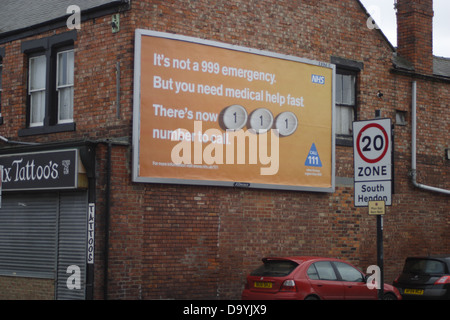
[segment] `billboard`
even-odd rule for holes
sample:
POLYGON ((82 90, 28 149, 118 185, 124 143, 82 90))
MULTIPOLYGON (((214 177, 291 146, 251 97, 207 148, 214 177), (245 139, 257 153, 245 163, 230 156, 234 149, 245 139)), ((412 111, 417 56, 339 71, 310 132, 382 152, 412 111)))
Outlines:
POLYGON ((333 122, 334 114, 334 83, 335 67, 331 64, 195 38, 136 29, 133 128, 133 182, 229 186, 325 192, 334 192, 335 151, 333 122))

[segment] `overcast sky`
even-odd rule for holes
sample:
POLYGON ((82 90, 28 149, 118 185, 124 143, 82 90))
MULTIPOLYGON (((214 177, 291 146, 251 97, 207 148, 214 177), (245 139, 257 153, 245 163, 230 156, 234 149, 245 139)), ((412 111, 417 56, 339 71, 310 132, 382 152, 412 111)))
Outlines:
MULTIPOLYGON (((450 0, 434 0, 434 16, 433 39, 434 44, 433 51, 434 55, 439 56, 450 57, 450 0)), ((386 36, 395 47, 397 44, 396 21, 396 16, 394 8, 394 0, 361 0, 361 1, 386 36)))

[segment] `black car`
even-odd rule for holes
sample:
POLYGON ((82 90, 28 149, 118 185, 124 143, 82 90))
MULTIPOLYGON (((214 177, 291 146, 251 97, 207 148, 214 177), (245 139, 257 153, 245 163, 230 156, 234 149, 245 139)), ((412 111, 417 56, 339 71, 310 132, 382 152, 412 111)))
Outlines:
POLYGON ((396 279, 393 284, 399 291, 404 300, 411 299, 443 299, 450 300, 450 255, 437 255, 435 256, 413 257, 407 257, 402 273, 396 279))

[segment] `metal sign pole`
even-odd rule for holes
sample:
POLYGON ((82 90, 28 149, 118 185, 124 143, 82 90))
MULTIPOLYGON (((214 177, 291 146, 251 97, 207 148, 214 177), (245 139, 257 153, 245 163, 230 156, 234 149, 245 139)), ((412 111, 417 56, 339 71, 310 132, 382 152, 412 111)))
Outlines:
POLYGON ((385 213, 385 208, 392 205, 392 200, 393 178, 394 174, 392 161, 393 157, 393 136, 391 119, 378 119, 374 120, 358 121, 353 122, 354 157, 355 207, 369 207, 369 214, 377 216, 377 264, 380 272, 379 281, 378 298, 382 301, 384 294, 384 264, 383 241, 383 216, 385 213))
POLYGON ((380 269, 380 288, 378 291, 378 296, 379 300, 383 300, 384 290, 384 266, 383 245, 383 216, 381 215, 377 215, 377 264, 380 269))

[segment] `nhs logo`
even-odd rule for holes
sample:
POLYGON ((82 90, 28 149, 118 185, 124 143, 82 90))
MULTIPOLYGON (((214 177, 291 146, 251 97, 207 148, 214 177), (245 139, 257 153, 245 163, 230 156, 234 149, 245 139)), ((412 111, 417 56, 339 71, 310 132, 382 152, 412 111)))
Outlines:
POLYGON ((311 79, 312 83, 314 83, 324 85, 325 83, 325 76, 316 75, 312 74, 312 78, 311 79))

